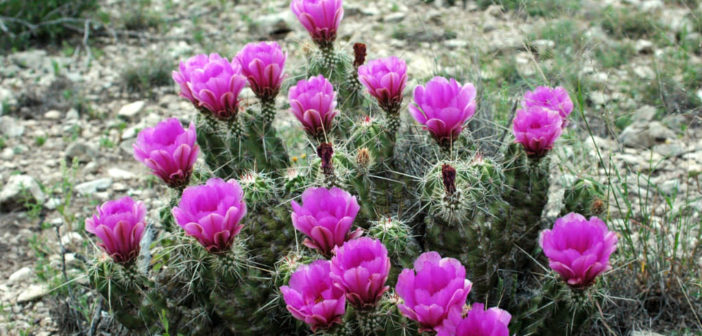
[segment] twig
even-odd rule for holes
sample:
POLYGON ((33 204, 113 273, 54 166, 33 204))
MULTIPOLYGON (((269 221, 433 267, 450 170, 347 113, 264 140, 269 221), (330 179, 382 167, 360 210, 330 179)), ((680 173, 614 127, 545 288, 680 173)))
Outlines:
POLYGON ((87 336, 93 336, 95 333, 101 319, 101 315, 102 310, 103 300, 101 296, 98 296, 97 302, 97 306, 94 311, 91 319, 91 323, 88 331, 87 336))

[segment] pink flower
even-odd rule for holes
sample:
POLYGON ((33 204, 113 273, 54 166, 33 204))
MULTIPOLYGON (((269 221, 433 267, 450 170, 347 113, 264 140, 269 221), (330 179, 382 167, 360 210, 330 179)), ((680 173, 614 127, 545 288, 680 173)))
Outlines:
POLYGON ((320 137, 329 132, 332 126, 333 118, 339 113, 336 109, 336 94, 332 85, 328 80, 320 75, 306 80, 301 80, 289 90, 289 100, 292 113, 302 124, 306 132, 313 137, 320 137))
POLYGON ((218 178, 210 178, 205 185, 191 186, 185 189, 178 206, 173 208, 172 212, 178 225, 182 227, 187 234, 195 238, 211 253, 224 253, 229 250, 235 237, 239 233, 243 226, 240 222, 247 212, 242 189, 235 180, 225 181, 218 178))
POLYGON ((344 291, 340 288, 333 285, 330 276, 330 262, 325 260, 318 260, 308 265, 300 266, 292 275, 289 282, 289 286, 281 286, 281 291, 288 310, 293 316, 309 325, 313 332, 322 329, 327 329, 336 324, 340 324, 345 311, 345 304, 344 291))
POLYGON ((331 189, 321 188, 309 188, 302 193, 302 205, 292 200, 292 223, 295 228, 309 237, 302 243, 308 247, 319 250, 322 255, 329 256, 334 246, 340 246, 345 242, 361 235, 362 231, 358 229, 352 232, 349 231, 360 208, 354 196, 341 189, 335 187, 331 189))
POLYGON ((484 305, 480 303, 474 303, 464 319, 462 315, 462 310, 457 309, 450 312, 448 317, 443 324, 435 329, 438 333, 437 336, 510 336, 508 326, 511 316, 507 311, 494 307, 484 311, 484 305))
POLYGON ((146 209, 142 202, 135 202, 131 197, 126 196, 120 199, 106 202, 97 208, 97 213, 91 218, 86 219, 85 224, 86 231, 95 234, 101 241, 98 245, 119 264, 129 264, 136 259, 139 254, 140 248, 140 243, 146 223, 145 222, 146 209))
POLYGON ((610 256, 615 250, 618 239, 614 232, 609 231, 605 223, 597 217, 592 217, 588 220, 580 214, 572 213, 557 219, 552 230, 545 230, 541 234, 539 243, 549 260, 549 266, 555 271, 571 286, 575 288, 583 288, 592 284, 597 276, 611 268, 609 260, 610 256))
POLYGON ((336 285, 343 289, 349 302, 358 309, 373 308, 381 298, 383 294, 389 287, 385 285, 391 265, 387 250, 379 240, 362 237, 345 242, 341 247, 334 247, 334 256, 331 260, 331 272, 330 276, 336 285))
POLYGON ((566 90, 562 87, 551 88, 543 86, 539 86, 533 91, 527 91, 524 96, 523 106, 527 108, 534 106, 538 106, 550 109, 556 111, 558 111, 563 120, 566 120, 568 116, 573 110, 573 104, 566 90))
POLYGON ((441 146, 449 146, 459 136, 466 121, 474 115, 476 108, 476 88, 470 83, 463 86, 454 79, 448 80, 442 77, 435 77, 424 86, 417 86, 414 91, 414 104, 410 104, 410 112, 416 121, 425 126, 441 146))
POLYGON ((287 54, 283 52, 277 42, 261 42, 257 43, 248 43, 235 57, 241 66, 242 72, 248 79, 250 87, 259 99, 270 100, 276 97, 282 84, 284 77, 284 70, 287 54))
POLYGON ((417 258, 414 264, 414 270, 404 269, 399 276, 396 287, 397 293, 405 302, 397 305, 403 315, 418 322, 422 330, 430 330, 442 324, 451 310, 461 310, 472 287, 472 283, 466 279, 465 269, 458 260, 451 258, 443 258, 436 252, 425 252, 417 258))
POLYGON ((406 72, 407 68, 406 63, 402 60, 393 56, 387 58, 370 61, 368 64, 360 66, 358 70, 359 79, 371 95, 375 97, 383 110, 389 113, 398 113, 402 102, 402 94, 406 84, 407 78, 406 72))
POLYGON ((238 112, 239 94, 246 85, 247 81, 241 72, 241 67, 237 61, 231 62, 215 53, 208 55, 198 55, 181 64, 179 72, 174 72, 173 78, 181 86, 181 95, 189 99, 199 108, 210 113, 214 117, 221 120, 230 120, 236 117, 238 112))
POLYGON ((189 100, 196 106, 198 106, 198 102, 193 93, 190 86, 192 81, 191 74, 196 71, 204 69, 209 62, 209 57, 205 54, 201 54, 194 56, 184 62, 180 62, 179 71, 172 71, 172 79, 180 86, 180 95, 189 100))
POLYGON ((336 38, 337 31, 344 14, 342 4, 342 0, 293 0, 290 5, 291 9, 301 23, 307 30, 314 41, 320 45, 325 46, 329 46, 336 38))
POLYGON ((513 129, 516 140, 515 141, 522 144, 528 156, 537 158, 542 157, 553 148, 554 143, 562 133, 562 125, 563 121, 558 112, 539 106, 534 106, 524 109, 519 109, 517 112, 513 122, 513 129))
POLYGON ((194 124, 190 124, 188 130, 184 129, 180 122, 177 118, 171 118, 160 122, 154 127, 146 128, 139 132, 137 139, 133 146, 135 158, 145 164, 154 174, 162 179, 170 188, 183 188, 188 184, 199 149, 196 143, 196 132, 194 124))

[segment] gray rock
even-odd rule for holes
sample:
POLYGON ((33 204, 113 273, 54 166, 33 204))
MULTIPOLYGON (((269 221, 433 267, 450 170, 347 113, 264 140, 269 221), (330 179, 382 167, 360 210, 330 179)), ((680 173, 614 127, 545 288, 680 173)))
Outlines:
POLYGON ((2 116, 0 119, 0 134, 1 134, 7 137, 17 137, 21 136, 24 132, 24 127, 17 119, 7 116, 2 116))
POLYGON ((652 106, 648 105, 644 105, 635 112, 633 116, 633 120, 636 121, 650 121, 655 117, 656 113, 656 108, 652 106))
POLYGON ((30 279, 33 275, 34 274, 31 268, 29 267, 23 267, 11 274, 7 282, 8 285, 11 285, 23 282, 25 282, 30 279))
POLYGON ((395 22, 399 22, 403 21, 406 16, 407 18, 407 14, 406 13, 396 12, 398 13, 393 13, 385 16, 383 17, 383 21, 388 23, 395 22))
POLYGON ((5 147, 0 154, 0 158, 4 159, 5 160, 10 160, 14 155, 14 151, 12 148, 8 147, 5 147))
POLYGON ((28 175, 12 175, 0 192, 0 209, 5 208, 10 208, 22 207, 28 202, 32 202, 43 203, 46 197, 39 185, 34 178, 28 175))
POLYGON ((650 331, 633 331, 631 334, 631 336, 664 336, 664 335, 650 331))
POLYGON ((75 190, 82 195, 86 195, 94 193, 100 190, 105 190, 111 186, 112 182, 112 178, 101 178, 95 180, 82 183, 75 186, 75 190))
POLYGON ((123 118, 130 119, 134 117, 142 111, 145 105, 145 101, 138 101, 122 106, 118 112, 118 116, 123 118))
POLYGON ((633 123, 623 130, 618 139, 624 146, 644 148, 649 148, 656 144, 665 143, 676 138, 676 134, 660 122, 654 121, 652 122, 635 122, 633 123))
POLYGON ((19 294, 17 298, 17 303, 23 303, 33 301, 38 299, 50 293, 50 290, 47 285, 43 284, 33 284, 19 294))
POLYGON ((128 171, 117 168, 112 168, 108 169, 108 175, 112 178, 116 179, 117 180, 128 179, 132 179, 136 177, 133 173, 128 171))
POLYGON ((44 206, 46 209, 53 210, 55 209, 62 203, 60 199, 58 198, 49 198, 44 204, 44 206))
POLYGON ((685 151, 682 145, 678 143, 666 143, 662 144, 656 145, 653 148, 654 151, 668 158, 673 157, 681 156, 685 151))
POLYGON ((258 17, 253 23, 251 29, 254 32, 259 34, 268 35, 279 33, 291 32, 293 27, 297 24, 295 15, 289 10, 288 10, 277 13, 258 17))
POLYGON ((66 161, 70 163, 75 159, 78 159, 79 162, 84 163, 92 161, 93 159, 97 157, 98 153, 97 149, 94 146, 82 141, 76 141, 69 145, 65 152, 65 157, 66 161))
POLYGON ((68 232, 61 237, 61 242, 63 245, 72 246, 78 246, 83 240, 83 238, 79 233, 75 232, 68 232))
POLYGON ((66 114, 66 119, 69 120, 76 120, 80 118, 80 116, 77 110, 73 108, 71 108, 66 114))

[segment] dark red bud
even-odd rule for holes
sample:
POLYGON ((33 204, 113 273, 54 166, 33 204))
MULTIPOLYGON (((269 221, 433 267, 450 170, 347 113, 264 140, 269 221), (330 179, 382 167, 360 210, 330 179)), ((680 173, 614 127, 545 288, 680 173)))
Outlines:
POLYGON ((367 55, 366 50, 366 45, 362 43, 355 43, 353 47, 354 51, 354 62, 353 64, 355 68, 357 68, 365 63, 366 55, 367 55))
POLYGON ((448 164, 444 164, 442 167, 442 177, 446 192, 449 196, 453 195, 456 191, 455 181, 456 177, 456 169, 448 164))

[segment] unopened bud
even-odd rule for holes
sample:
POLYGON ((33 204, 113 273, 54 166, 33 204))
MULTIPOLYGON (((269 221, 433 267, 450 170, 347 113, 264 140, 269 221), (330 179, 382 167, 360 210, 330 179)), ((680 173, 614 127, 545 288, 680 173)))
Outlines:
POLYGON ((366 45, 362 43, 355 43, 353 47, 354 51, 354 62, 353 64, 355 68, 357 68, 365 63, 365 59, 367 54, 366 49, 366 45))
POLYGON ((444 164, 442 167, 442 178, 443 182, 447 195, 452 196, 456 191, 456 187, 455 182, 456 176, 456 172, 455 168, 448 164, 444 164))
POLYGON ((370 163, 371 158, 369 149, 365 147, 363 147, 358 150, 356 158, 356 161, 359 167, 364 169, 368 167, 370 163))

